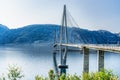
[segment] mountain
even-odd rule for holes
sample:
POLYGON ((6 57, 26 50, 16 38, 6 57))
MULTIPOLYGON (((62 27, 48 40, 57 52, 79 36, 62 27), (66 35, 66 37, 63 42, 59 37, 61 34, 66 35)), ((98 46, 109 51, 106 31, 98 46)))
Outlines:
POLYGON ((119 41, 117 40, 120 40, 120 37, 115 34, 108 31, 103 30, 93 31, 82 29, 78 28, 74 28, 73 30, 73 34, 72 37, 73 35, 75 40, 76 39, 81 42, 78 43, 85 43, 98 44, 115 44, 119 41))
POLYGON ((40 25, 36 24, 38 25, 31 25, 25 26, 21 28, 15 29, 11 29, 4 34, 4 37, 2 37, 3 41, 1 42, 0 43, 1 44, 14 44, 12 43, 16 44, 31 43, 36 43, 39 42, 39 43, 43 42, 41 43, 46 42, 54 42, 52 41, 53 39, 53 33, 55 29, 57 26, 55 25, 40 25))
POLYGON ((5 26, 1 24, 0 25, 0 42, 4 41, 3 40, 3 37, 5 33, 9 31, 9 29, 5 26))
POLYGON ((8 30, 10 29, 6 28, 8 27, 1 24, 0 25, 0 35, 2 35, 8 30))
MULTIPOLYGON (((33 24, 35 25, 28 25, 21 28, 15 29, 8 29, 6 26, 0 25, 0 44, 20 44, 33 43, 37 44, 38 43, 53 43, 54 41, 55 31, 57 31, 56 33, 57 37, 57 41, 59 41, 59 34, 60 26, 58 25, 47 24, 43 25, 37 24, 33 24)), ((88 43, 92 44, 96 43, 101 44, 105 44, 109 43, 110 44, 114 44, 118 42, 119 39, 120 41, 120 36, 119 36, 116 34, 112 33, 108 31, 103 30, 93 31, 88 30, 74 27, 69 27, 68 29, 68 33, 69 43, 88 43)))

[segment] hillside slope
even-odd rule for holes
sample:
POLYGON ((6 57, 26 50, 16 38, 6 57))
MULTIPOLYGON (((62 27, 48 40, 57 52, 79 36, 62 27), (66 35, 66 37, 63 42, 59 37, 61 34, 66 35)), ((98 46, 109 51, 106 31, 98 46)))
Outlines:
MULTIPOLYGON (((13 29, 8 29, 6 26, 0 25, 0 44, 18 44, 35 43, 53 43, 54 39, 54 34, 56 29, 57 33, 57 41, 59 41, 59 30, 60 26, 58 25, 47 24, 43 25, 37 24, 33 24, 35 25, 30 25, 22 27, 23 28, 13 29)), ((117 34, 112 33, 108 31, 102 30, 95 31, 91 31, 84 29, 73 27, 69 27, 68 29, 68 33, 69 43, 88 43, 92 44, 96 43, 101 44, 106 44, 108 43, 113 44, 117 43, 120 39, 120 35, 119 37, 117 34)))

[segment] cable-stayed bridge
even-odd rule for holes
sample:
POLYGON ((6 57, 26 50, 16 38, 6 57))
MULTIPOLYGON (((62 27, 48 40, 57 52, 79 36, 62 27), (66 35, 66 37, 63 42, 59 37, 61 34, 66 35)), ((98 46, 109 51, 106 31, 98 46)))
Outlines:
POLYGON ((90 49, 95 50, 97 51, 98 57, 98 71, 101 71, 99 70, 104 69, 104 52, 113 52, 117 54, 120 54, 120 45, 116 44, 61 44, 57 43, 53 45, 56 46, 60 46, 67 47, 71 47, 69 50, 68 48, 68 52, 73 50, 74 51, 76 50, 71 49, 73 48, 77 48, 80 49, 76 51, 78 51, 82 51, 84 59, 83 57, 84 60, 83 61, 84 66, 83 64, 83 71, 85 72, 89 72, 89 51, 90 49))
MULTIPOLYGON (((68 19, 71 19, 67 17, 66 5, 64 5, 64 7, 62 19, 62 24, 60 28, 60 29, 59 33, 60 31, 59 41, 56 41, 56 39, 53 39, 55 40, 54 43, 53 48, 54 46, 53 55, 54 68, 56 75, 66 74, 66 69, 68 68, 67 61, 67 54, 69 54, 69 51, 82 51, 83 55, 83 72, 89 72, 89 56, 90 52, 89 51, 90 49, 98 51, 97 52, 97 54, 98 58, 97 56, 98 60, 97 58, 98 62, 97 60, 98 67, 98 71, 102 70, 103 68, 104 70, 104 55, 106 51, 111 52, 120 53, 120 45, 116 44, 72 44, 68 42, 68 34, 69 36, 67 28, 68 24, 68 19), (56 57, 57 59, 56 54, 59 53, 60 55, 60 65, 58 65, 57 61, 56 57), (77 49, 77 50, 75 49, 76 47, 77 49)), ((74 20, 73 17, 72 20, 74 20)), ((54 37, 56 38, 56 36, 54 37)))

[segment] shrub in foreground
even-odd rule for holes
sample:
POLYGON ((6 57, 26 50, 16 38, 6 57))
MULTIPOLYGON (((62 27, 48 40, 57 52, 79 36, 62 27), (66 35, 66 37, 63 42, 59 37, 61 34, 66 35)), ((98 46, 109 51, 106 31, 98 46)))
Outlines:
POLYGON ((113 71, 103 70, 102 71, 94 73, 83 73, 82 76, 82 80, 119 80, 118 76, 114 75, 112 72, 113 71))
MULTIPOLYGON (((106 70, 101 70, 103 71, 92 73, 83 73, 82 76, 79 76, 75 74, 74 75, 70 75, 69 74, 67 75, 63 74, 57 78, 59 79, 57 80, 116 80, 120 80, 118 77, 118 76, 115 75, 111 72, 113 71, 108 70, 110 71, 106 70)), ((35 79, 36 80, 56 80, 58 79, 55 79, 55 75, 53 70, 50 70, 48 74, 49 74, 49 77, 48 78, 44 78, 40 76, 36 76, 35 79)))
POLYGON ((20 78, 24 77, 21 72, 20 68, 14 65, 13 66, 9 66, 8 73, 8 78, 9 80, 13 80, 22 79, 20 78))
POLYGON ((8 71, 7 75, 5 75, 3 74, 0 78, 0 80, 19 80, 23 78, 21 77, 24 77, 20 68, 15 65, 10 65, 8 69, 8 71))

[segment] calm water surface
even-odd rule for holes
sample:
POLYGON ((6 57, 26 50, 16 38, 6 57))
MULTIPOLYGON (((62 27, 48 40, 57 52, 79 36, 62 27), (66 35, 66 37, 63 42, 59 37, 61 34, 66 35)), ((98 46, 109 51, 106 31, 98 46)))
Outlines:
MULTIPOLYGON (((1 46, 0 49, 0 76, 3 73, 7 73, 8 65, 16 64, 20 67, 21 67, 23 73, 25 77, 21 80, 34 80, 35 75, 40 75, 47 76, 48 71, 51 69, 53 69, 52 51, 52 49, 51 47, 47 45, 48 46, 43 45, 37 46, 29 45, 27 46, 1 46)), ((72 52, 68 54, 68 60, 67 62, 69 66, 69 69, 66 71, 71 74, 77 73, 78 75, 82 73, 83 58, 83 54, 79 52, 72 52)), ((108 53, 106 53, 105 56, 105 68, 113 70, 114 73, 120 76, 120 54, 108 53)), ((95 54, 95 51, 89 51, 91 52, 90 55, 90 71, 93 72, 97 71, 97 54, 95 54)), ((58 58, 58 64, 59 62, 59 57, 58 58)), ((59 54, 57 55, 58 57, 59 55, 59 54)))

